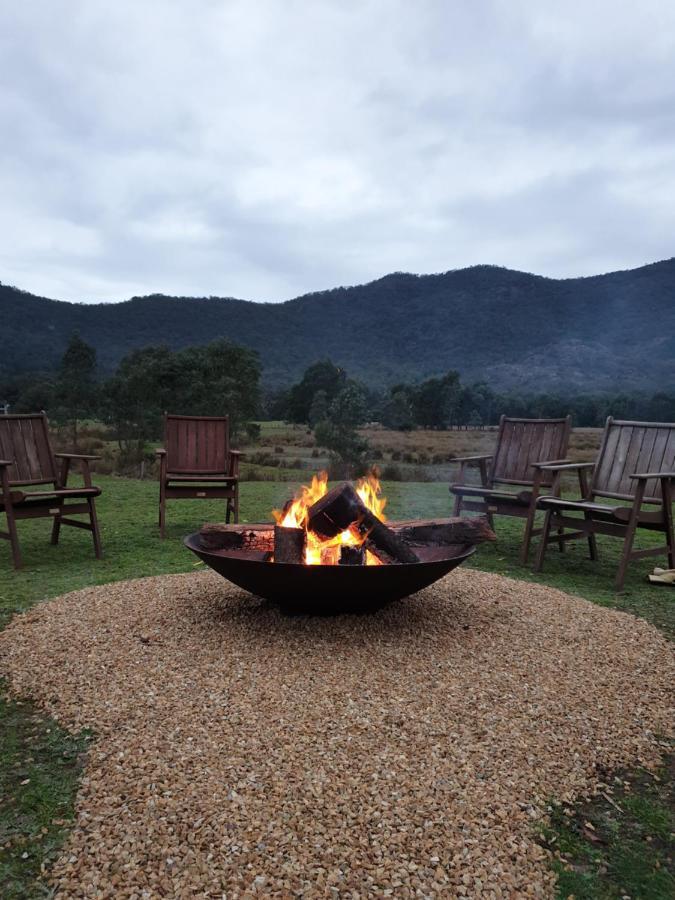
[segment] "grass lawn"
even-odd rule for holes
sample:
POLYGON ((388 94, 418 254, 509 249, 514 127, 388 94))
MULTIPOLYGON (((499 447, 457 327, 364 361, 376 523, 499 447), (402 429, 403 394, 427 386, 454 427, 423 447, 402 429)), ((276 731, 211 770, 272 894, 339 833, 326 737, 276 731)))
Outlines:
MULTIPOLYGON (((90 535, 79 530, 63 528, 59 547, 49 545, 50 524, 46 519, 18 523, 26 569, 16 574, 11 568, 8 542, 0 542, 0 628, 15 614, 42 600, 92 584, 192 569, 197 561, 181 544, 180 538, 206 521, 223 519, 223 502, 179 501, 168 505, 168 540, 160 541, 156 522, 158 490, 155 482, 96 476, 104 491, 98 505, 105 557, 100 562, 94 559, 90 535)), ((35 882, 41 863, 57 851, 69 818, 88 736, 71 736, 34 711, 29 704, 0 699, 0 894, 2 898, 45 896, 45 889, 35 882)), ((672 897, 673 875, 668 873, 668 855, 672 855, 672 821, 673 771, 665 769, 660 782, 636 772, 624 777, 632 784, 631 791, 619 793, 609 802, 554 817, 552 828, 544 837, 566 851, 570 859, 558 864, 561 872, 561 897, 672 897), (601 848, 588 836, 596 837, 583 823, 589 820, 607 824, 607 838, 601 848)), ((648 585, 644 575, 654 565, 663 564, 657 557, 631 566, 624 595, 615 596, 612 587, 621 541, 599 538, 601 563, 587 561, 583 542, 569 545, 565 555, 550 549, 545 573, 537 577, 517 563, 522 521, 502 519, 497 521, 499 540, 495 545, 481 547, 470 565, 516 578, 538 580, 602 605, 616 607, 646 618, 670 636, 675 635, 675 590, 648 585)), ((391 482, 383 484, 389 518, 437 517, 450 515, 450 502, 446 483, 391 482)), ((295 485, 273 481, 241 484, 242 521, 269 521, 271 508, 282 505, 295 485)))

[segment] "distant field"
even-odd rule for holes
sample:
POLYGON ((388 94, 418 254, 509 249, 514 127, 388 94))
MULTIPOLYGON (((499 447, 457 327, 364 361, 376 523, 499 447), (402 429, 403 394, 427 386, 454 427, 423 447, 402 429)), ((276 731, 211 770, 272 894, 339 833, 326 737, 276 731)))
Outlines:
MULTIPOLYGON (((392 482, 450 482, 455 478, 458 466, 452 462, 458 456, 490 453, 494 450, 497 430, 495 425, 481 430, 442 431, 422 430, 407 432, 394 431, 378 426, 361 428, 360 433, 369 443, 368 463, 378 468, 383 479, 392 482)), ((316 444, 312 431, 306 426, 289 424, 279 421, 258 422, 262 431, 257 441, 248 440, 245 435, 234 438, 233 446, 244 452, 241 467, 242 480, 258 482, 284 482, 305 481, 315 472, 329 467, 331 461, 328 452, 316 444)), ((94 464, 94 471, 104 475, 114 474, 152 480, 159 475, 154 450, 163 443, 160 439, 146 442, 143 462, 125 460, 109 429, 102 423, 89 422, 81 424, 78 444, 80 451, 100 455, 102 459, 94 464)), ((572 460, 587 461, 594 459, 600 440, 602 429, 577 429, 572 434, 569 455, 572 460)), ((54 432, 54 447, 58 450, 73 449, 70 433, 63 428, 54 432)))
MULTIPOLYGON (((434 482, 452 481, 458 466, 452 462, 453 458, 474 454, 491 453, 495 445, 497 429, 449 431, 419 430, 408 432, 394 431, 380 427, 367 427, 360 430, 361 435, 367 439, 371 448, 370 461, 380 469, 384 478, 390 481, 434 482)), ((292 425, 281 422, 261 422, 261 439, 256 445, 242 445, 245 454, 243 469, 245 476, 254 480, 297 480, 305 470, 310 472, 327 467, 330 461, 326 451, 316 446, 312 432, 306 426, 292 425)), ((594 458, 599 446, 602 429, 576 429, 572 434, 569 457, 576 461, 588 461, 594 458)))

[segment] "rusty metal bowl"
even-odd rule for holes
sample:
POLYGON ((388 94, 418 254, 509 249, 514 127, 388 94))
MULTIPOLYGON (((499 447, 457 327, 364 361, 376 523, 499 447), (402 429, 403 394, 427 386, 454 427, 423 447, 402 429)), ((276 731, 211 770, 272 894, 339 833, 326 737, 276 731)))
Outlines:
POLYGON ((414 546, 421 562, 408 564, 373 566, 312 566, 269 562, 265 552, 245 550, 206 550, 201 545, 199 532, 184 538, 184 544, 206 564, 225 578, 254 595, 274 601, 289 611, 311 614, 327 614, 370 611, 414 593, 430 585, 461 564, 475 552, 475 545, 414 546))

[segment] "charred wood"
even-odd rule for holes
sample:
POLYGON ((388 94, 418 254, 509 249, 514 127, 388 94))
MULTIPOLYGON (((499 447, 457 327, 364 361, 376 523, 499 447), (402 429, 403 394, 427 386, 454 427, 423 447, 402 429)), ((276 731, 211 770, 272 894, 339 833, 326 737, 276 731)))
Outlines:
POLYGON ((304 563, 305 559, 306 531, 302 528, 292 527, 286 527, 279 525, 274 525, 274 561, 280 563, 288 563, 299 564, 304 563))
POLYGON ((419 562, 419 558, 412 548, 401 539, 366 507, 351 484, 343 483, 330 490, 308 510, 309 529, 325 538, 332 538, 356 523, 360 533, 367 536, 367 545, 385 554, 394 563, 410 563, 419 562))

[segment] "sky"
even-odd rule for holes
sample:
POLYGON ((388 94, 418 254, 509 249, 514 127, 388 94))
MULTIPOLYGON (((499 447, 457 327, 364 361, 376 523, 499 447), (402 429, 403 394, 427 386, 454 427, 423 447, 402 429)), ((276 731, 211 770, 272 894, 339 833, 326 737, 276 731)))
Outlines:
POLYGON ((486 262, 560 278, 630 268, 675 255, 675 4, 670 0, 642 0, 638 5, 600 0, 314 0, 26 0, 0 0, 0 282, 61 300, 116 301, 150 293, 232 296, 259 301, 280 301, 311 291, 366 282, 395 270, 430 274, 486 262))

